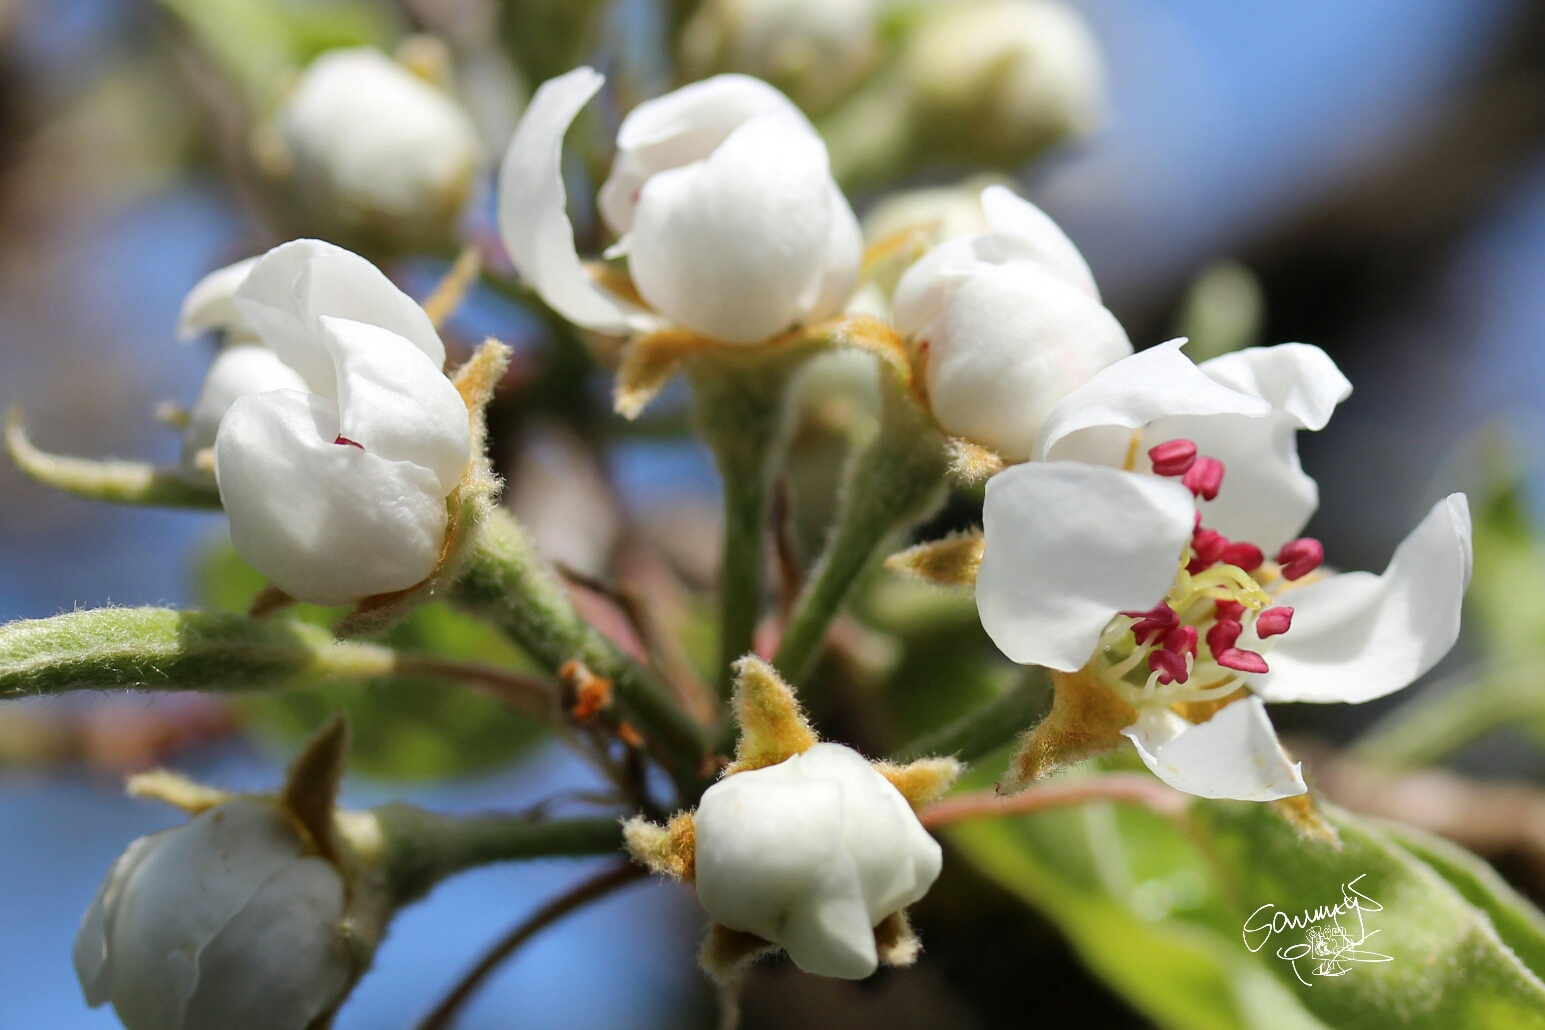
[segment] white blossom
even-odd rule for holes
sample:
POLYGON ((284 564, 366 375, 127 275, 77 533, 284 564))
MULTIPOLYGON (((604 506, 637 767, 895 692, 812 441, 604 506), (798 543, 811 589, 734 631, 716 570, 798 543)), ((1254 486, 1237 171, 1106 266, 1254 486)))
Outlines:
POLYGON ((74 948, 74 965, 89 1005, 111 1003, 127 1030, 307 1030, 339 1005, 355 973, 341 923, 345 900, 344 882, 332 864, 310 851, 292 822, 272 801, 244 797, 211 808, 185 824, 134 840, 112 867, 81 922, 74 948))
POLYGON ((282 105, 276 121, 295 173, 317 202, 348 222, 374 218, 447 220, 453 218, 465 199, 482 160, 482 148, 470 117, 455 99, 376 50, 362 47, 327 51, 310 64, 282 105))
POLYGON ((987 632, 1010 659, 1065 671, 1087 669, 1138 710, 1138 721, 1124 730, 1151 769, 1174 786, 1204 796, 1265 800, 1304 792, 1302 778, 1278 746, 1260 700, 1364 702, 1401 689, 1434 665, 1453 646, 1471 566, 1470 517, 1464 494, 1441 500, 1396 551, 1384 573, 1323 574, 1319 542, 1297 537, 1317 504, 1317 489, 1298 463, 1295 432, 1322 428, 1351 387, 1323 351, 1301 344, 1245 350, 1194 366, 1174 341, 1110 366, 1059 402, 1046 417, 1032 460, 989 480, 984 515, 986 543, 977 584, 978 607, 987 632), (1227 699, 1243 686, 1255 693, 1195 726, 1176 713, 1174 704, 1227 699))
POLYGON ((880 55, 879 19, 881 4, 878 0, 707 0, 683 32, 681 48, 684 61, 694 77, 710 71, 738 71, 778 84, 809 110, 828 107, 872 70, 880 55))
POLYGON ((1033 154, 1035 150, 1068 134, 1088 131, 1101 119, 1105 104, 1105 74, 1099 44, 1080 12, 1061 0, 968 0, 940 5, 912 31, 902 63, 919 103, 925 135, 987 160, 1013 165, 1033 154))
POLYGON ((427 578, 439 562, 447 525, 446 498, 457 486, 471 459, 470 423, 464 402, 443 372, 444 347, 424 311, 364 258, 316 240, 300 240, 275 248, 256 263, 235 293, 234 305, 249 329, 301 383, 300 387, 245 393, 233 401, 220 422, 214 448, 216 476, 237 552, 276 586, 298 599, 337 605, 410 587, 427 578))
POLYGON ((942 862, 940 847, 923 828, 905 798, 858 753, 842 745, 822 743, 777 765, 729 776, 707 789, 694 816, 696 851, 695 872, 698 897, 714 923, 756 935, 782 946, 801 970, 850 980, 870 975, 879 963, 873 929, 885 918, 923 897, 939 874, 942 862))
POLYGON ((579 68, 544 84, 535 94, 512 140, 501 171, 499 207, 501 233, 515 266, 552 307, 577 324, 609 333, 648 331, 670 324, 731 343, 756 343, 797 325, 835 316, 852 290, 862 253, 856 218, 829 173, 826 148, 806 118, 784 96, 765 83, 740 75, 720 75, 639 105, 622 123, 617 138, 617 158, 597 201, 608 228, 621 238, 607 256, 626 257, 633 285, 646 307, 605 289, 588 274, 576 251, 561 170, 562 141, 568 126, 605 80, 590 68, 579 68))
POLYGON ((924 392, 935 419, 945 431, 980 444, 1015 462, 1029 458, 1042 422, 1054 404, 1101 369, 1131 353, 1131 345, 1121 325, 1102 304, 1091 272, 1075 245, 1046 214, 1000 185, 982 190, 981 205, 990 230, 946 241, 925 254, 901 278, 893 300, 893 320, 922 366, 924 392))

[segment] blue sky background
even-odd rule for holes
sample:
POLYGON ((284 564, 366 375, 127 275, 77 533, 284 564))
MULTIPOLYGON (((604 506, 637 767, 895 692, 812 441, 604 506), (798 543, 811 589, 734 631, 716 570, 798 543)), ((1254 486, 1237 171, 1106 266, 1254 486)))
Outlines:
MULTIPOLYGON (((1510 0, 1089 0, 1085 5, 1108 51, 1114 88, 1112 121, 1101 133, 1035 176, 1033 194, 1062 219, 1112 296, 1141 299, 1171 291, 1205 261, 1241 248, 1414 137, 1450 91, 1505 37, 1518 5, 1510 0)), ((208 354, 173 342, 171 330, 182 294, 202 273, 227 258, 241 227, 230 201, 207 184, 183 182, 130 205, 65 225, 26 280, 0 281, 0 398, 25 400, 41 443, 85 451, 170 459, 176 440, 147 417, 156 400, 193 397, 208 354), (94 390, 91 409, 64 418, 62 399, 94 390)), ((1375 364, 1350 370, 1360 391, 1337 425, 1356 446, 1323 457, 1354 484, 1326 495, 1334 515, 1353 520, 1387 489, 1381 472, 1393 461, 1410 474, 1397 478, 1395 513, 1364 532, 1369 550, 1392 546, 1422 507, 1424 477, 1461 436, 1500 410, 1532 433, 1545 400, 1545 154, 1538 166, 1455 251, 1441 288, 1393 324, 1370 326, 1375 364)), ((157 806, 121 799, 115 783, 82 775, 7 773, 0 784, 0 1030, 116 1027, 110 1013, 85 1010, 68 960, 75 924, 111 860, 131 837, 175 821, 157 806)), ((580 1029, 656 1025, 679 999, 697 990, 690 945, 698 916, 677 890, 640 887, 554 929, 501 974, 462 1026, 580 1029)), ((0 470, 0 491, 18 491, 20 519, 0 528, 0 619, 44 616, 77 606, 187 602, 192 550, 220 528, 219 517, 99 507, 41 492, 0 470)), ((535 863, 463 876, 402 917, 371 975, 339 1019, 339 1030, 405 1027, 516 916, 583 873, 572 863, 535 863)), ((62 84, 90 73, 123 21, 130 0, 46 0, 23 22, 26 52, 62 84)), ((586 771, 553 752, 492 779, 413 793, 415 800, 449 809, 513 804, 586 781, 586 771)), ((641 503, 713 484, 701 453, 641 444, 616 455, 621 484, 641 503)), ((241 747, 192 756, 191 774, 231 788, 269 786, 277 776, 275 759, 241 747)), ((366 805, 398 793, 393 787, 351 782, 349 801, 366 805)))

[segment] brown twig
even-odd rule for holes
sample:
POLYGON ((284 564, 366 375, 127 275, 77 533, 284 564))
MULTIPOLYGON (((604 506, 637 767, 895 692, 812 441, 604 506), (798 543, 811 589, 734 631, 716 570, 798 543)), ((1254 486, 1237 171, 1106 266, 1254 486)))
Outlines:
POLYGON ((546 721, 554 719, 558 701, 558 688, 550 680, 483 663, 424 655, 398 653, 395 671, 401 674, 447 679, 474 684, 487 690, 525 713, 546 721))
POLYGON ((1109 773, 1084 778, 1054 781, 1033 786, 1017 794, 1005 797, 988 790, 950 797, 923 807, 919 817, 924 826, 934 829, 967 820, 1021 815, 1080 804, 1103 801, 1138 805, 1171 818, 1183 815, 1190 803, 1190 798, 1144 773, 1109 773))
POLYGON ((417 1024, 416 1030, 447 1030, 465 1005, 493 972, 526 942, 542 930, 583 906, 644 877, 647 873, 642 867, 627 863, 612 866, 548 901, 499 940, 457 984, 432 1012, 417 1024))

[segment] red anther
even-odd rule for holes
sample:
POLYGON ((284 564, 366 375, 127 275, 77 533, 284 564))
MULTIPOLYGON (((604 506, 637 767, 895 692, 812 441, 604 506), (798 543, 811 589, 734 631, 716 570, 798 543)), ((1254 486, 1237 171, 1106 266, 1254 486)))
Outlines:
POLYGON ((1243 626, 1240 622, 1232 620, 1217 621, 1209 630, 1206 639, 1209 649, 1215 656, 1232 649, 1243 630, 1243 626))
POLYGON ((1241 622, 1245 609, 1243 604, 1235 601, 1225 600, 1215 601, 1215 610, 1217 619, 1237 622, 1241 622))
POLYGON ((1290 628, 1294 611, 1293 607, 1277 606, 1262 611, 1257 618, 1254 625, 1256 635, 1263 639, 1287 632, 1290 628))
POLYGON ((1199 457, 1184 475, 1182 482, 1194 494, 1209 502, 1216 498, 1220 489, 1224 474, 1224 466, 1222 462, 1212 458, 1199 457))
POLYGON ((1191 545, 1194 554, 1205 566, 1213 564, 1222 559, 1231 542, 1217 531, 1209 529, 1199 529, 1193 533, 1191 545))
POLYGON ((1148 451, 1148 456, 1152 465, 1152 471, 1157 475, 1169 477, 1184 475, 1193 465, 1197 455, 1197 446, 1192 440, 1176 439, 1155 446, 1148 451))
POLYGON ((1194 626, 1182 625, 1171 629, 1165 636, 1163 648, 1168 651, 1183 655, 1188 653, 1194 657, 1197 653, 1198 645, 1198 631, 1194 626))
POLYGON ((1175 682, 1185 683, 1189 677, 1185 657, 1178 652, 1162 649, 1156 649, 1149 654, 1148 659, 1149 669, 1159 673, 1159 683, 1164 684, 1175 682))
POLYGON ((363 445, 357 442, 342 436, 338 435, 333 442, 336 445, 343 445, 352 446, 364 450, 363 445))
POLYGON ((1323 546, 1318 540, 1311 538, 1301 538, 1285 544, 1278 553, 1276 559, 1282 567, 1282 573, 1287 580, 1297 580, 1318 568, 1323 561, 1324 553, 1323 546))
POLYGON ((1264 562, 1264 556, 1259 547, 1247 542, 1232 542, 1226 547, 1222 556, 1222 561, 1227 564, 1233 565, 1246 572, 1252 572, 1260 567, 1264 562))
POLYGON ((1245 673, 1262 674, 1268 672, 1268 666, 1264 658, 1256 652, 1235 648, 1229 648, 1220 653, 1214 653, 1214 660, 1221 666, 1245 673))
POLYGON ((1167 603, 1162 602, 1152 609, 1145 611, 1125 611, 1117 613, 1138 620, 1132 629, 1138 644, 1148 644, 1154 639, 1165 634, 1179 623, 1178 616, 1167 603))

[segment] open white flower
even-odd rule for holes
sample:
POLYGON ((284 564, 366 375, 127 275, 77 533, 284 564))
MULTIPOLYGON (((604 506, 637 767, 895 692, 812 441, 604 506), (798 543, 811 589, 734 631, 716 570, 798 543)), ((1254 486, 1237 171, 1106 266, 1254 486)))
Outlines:
POLYGON ((856 278, 862 250, 856 219, 830 174, 825 146, 806 118, 782 94, 765 83, 740 75, 719 75, 642 104, 624 119, 617 138, 618 155, 598 200, 603 220, 620 239, 608 256, 626 256, 633 287, 644 305, 601 286, 589 273, 576 252, 561 169, 562 142, 569 125, 605 80, 590 68, 580 68, 542 84, 523 116, 504 160, 500 178, 499 220, 504 242, 517 269, 553 308, 574 323, 607 333, 646 332, 672 325, 730 343, 757 343, 790 328, 839 314, 856 278))
POLYGON ((447 525, 446 499, 456 488, 472 457, 468 409, 442 370, 445 349, 425 312, 364 258, 316 240, 300 240, 274 248, 253 265, 232 299, 247 328, 300 380, 301 387, 246 393, 233 401, 220 422, 214 449, 216 477, 237 552, 276 586, 300 600, 337 605, 411 587, 432 574, 443 549, 447 525))
POLYGON ((1298 429, 1320 430, 1351 387, 1323 351, 1301 344, 1245 350, 1195 366, 1173 342, 1113 364, 1063 399, 1046 417, 1032 460, 989 480, 984 517, 986 543, 976 587, 983 627, 1009 658, 1067 672, 1086 670, 1138 711, 1138 719, 1124 730, 1154 773, 1178 788, 1201 796, 1267 800, 1304 793, 1303 779, 1277 743, 1261 701, 1364 702, 1400 689, 1437 663, 1458 637, 1461 600, 1471 571, 1470 514, 1462 493, 1443 499, 1399 547, 1383 575, 1318 573, 1324 551, 1316 541, 1296 538, 1317 504, 1316 484, 1299 467, 1294 437, 1298 429), (1175 706, 1223 701, 1243 688, 1256 695, 1228 704, 1204 723, 1192 724, 1175 706))
POLYGON ((482 148, 469 115, 451 96, 415 75, 376 49, 360 47, 327 51, 309 65, 279 110, 277 124, 298 180, 317 204, 347 223, 373 220, 407 220, 450 221, 463 205, 482 159, 482 148))
POLYGON ((924 255, 900 279, 893 302, 893 323, 906 338, 922 373, 922 388, 936 421, 948 433, 968 439, 1016 462, 1029 458, 1046 415, 1058 401, 1103 368, 1132 353, 1126 333, 1100 300, 1093 276, 1075 245, 1043 211, 1001 186, 991 186, 981 192, 981 206, 991 231, 947 240, 924 255))
POLYGON ((357 972, 342 925, 346 889, 337 868, 310 850, 292 820, 269 799, 241 798, 215 806, 185 824, 135 840, 112 867, 82 920, 75 943, 74 965, 89 1005, 111 1003, 127 1030, 306 1030, 336 1008, 357 972))
POLYGON ((842 745, 822 743, 776 765, 728 776, 706 791, 695 814, 696 886, 700 901, 715 924, 756 935, 783 947, 803 971, 854 980, 874 973, 879 961, 874 930, 883 920, 923 897, 941 871, 942 852, 920 823, 905 797, 860 754, 842 745))

